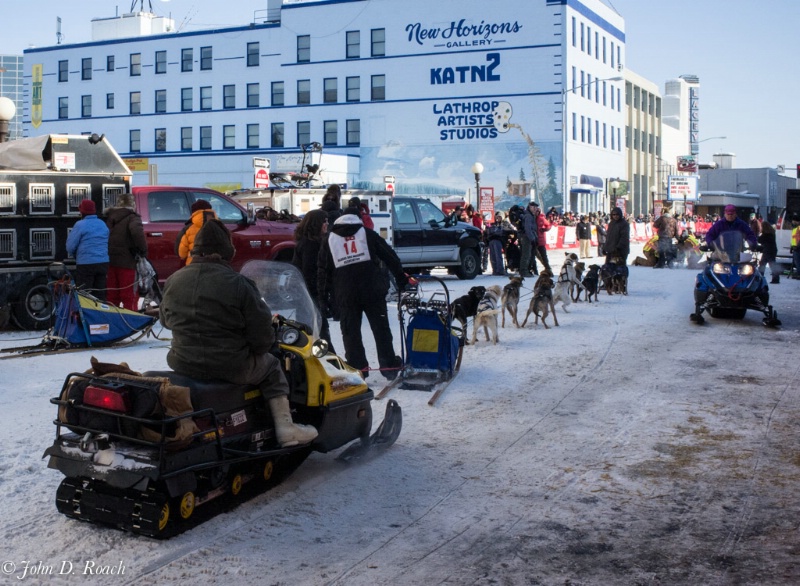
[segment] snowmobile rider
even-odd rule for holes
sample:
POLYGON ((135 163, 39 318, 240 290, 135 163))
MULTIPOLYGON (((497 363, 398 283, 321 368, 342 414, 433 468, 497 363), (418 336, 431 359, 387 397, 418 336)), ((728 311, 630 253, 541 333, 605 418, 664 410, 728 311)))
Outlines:
POLYGON ((757 237, 750 227, 748 223, 737 217, 736 208, 733 204, 727 204, 724 209, 724 216, 715 222, 707 232, 705 238, 706 243, 711 247, 720 234, 730 231, 737 231, 741 232, 752 250, 757 246, 757 237))
POLYGON ((271 312, 254 283, 234 270, 229 263, 235 252, 229 232, 223 223, 216 219, 208 219, 196 234, 192 251, 192 263, 179 270, 167 279, 160 308, 160 319, 165 328, 172 330, 173 338, 167 358, 168 365, 179 374, 201 380, 219 379, 238 384, 252 384, 258 387, 272 414, 278 443, 283 447, 309 443, 317 437, 317 430, 312 426, 293 424, 288 398, 289 387, 277 358, 269 352, 276 341, 271 312))
POLYGON ((388 286, 380 265, 381 260, 394 277, 399 291, 403 290, 408 282, 399 257, 384 239, 374 231, 364 227, 358 215, 347 213, 336 220, 319 249, 317 283, 321 309, 326 302, 328 292, 332 289, 339 312, 341 330, 347 363, 368 376, 368 362, 361 335, 362 313, 366 315, 375 340, 379 364, 384 377, 393 381, 402 365, 402 359, 395 354, 388 316, 386 297, 388 286))

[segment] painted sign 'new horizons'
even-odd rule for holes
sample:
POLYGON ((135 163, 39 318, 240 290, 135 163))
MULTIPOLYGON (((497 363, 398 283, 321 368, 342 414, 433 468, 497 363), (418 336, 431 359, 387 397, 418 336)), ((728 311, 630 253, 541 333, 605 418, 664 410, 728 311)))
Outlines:
POLYGON ((430 41, 436 47, 456 48, 489 46, 495 43, 503 43, 506 39, 496 38, 505 35, 519 33, 523 26, 517 22, 488 23, 483 20, 478 24, 468 24, 466 18, 458 21, 452 21, 449 26, 424 28, 422 23, 416 23, 408 24, 405 29, 408 34, 408 41, 423 45, 430 41))

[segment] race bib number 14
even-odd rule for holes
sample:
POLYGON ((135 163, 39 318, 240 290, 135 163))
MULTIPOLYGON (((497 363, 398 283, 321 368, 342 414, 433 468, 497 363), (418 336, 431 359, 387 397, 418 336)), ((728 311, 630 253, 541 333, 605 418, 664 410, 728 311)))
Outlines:
POLYGON ((345 237, 334 234, 329 235, 329 244, 335 267, 340 268, 340 267, 371 260, 367 243, 366 230, 360 229, 354 235, 345 237))

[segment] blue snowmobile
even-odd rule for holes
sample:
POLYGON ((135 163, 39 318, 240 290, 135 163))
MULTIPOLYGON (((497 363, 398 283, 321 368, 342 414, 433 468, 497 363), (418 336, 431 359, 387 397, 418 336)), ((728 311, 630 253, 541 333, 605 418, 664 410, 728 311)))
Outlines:
POLYGON ((769 303, 769 288, 766 280, 757 267, 756 259, 752 253, 744 252, 744 235, 738 231, 729 231, 720 234, 710 247, 702 245, 701 250, 709 253, 705 268, 697 275, 694 292, 695 312, 690 315, 691 321, 700 324, 704 323, 703 311, 708 311, 713 318, 743 319, 748 309, 763 313, 762 323, 768 327, 777 327, 781 325, 776 312, 769 303))

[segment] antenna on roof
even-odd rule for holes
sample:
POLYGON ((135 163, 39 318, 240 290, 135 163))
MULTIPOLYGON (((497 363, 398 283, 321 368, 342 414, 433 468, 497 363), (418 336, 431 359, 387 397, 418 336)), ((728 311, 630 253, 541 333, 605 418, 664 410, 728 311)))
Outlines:
MULTIPOLYGON (((145 12, 144 7, 144 0, 132 0, 132 3, 130 11, 132 14, 134 11, 135 6, 137 3, 137 1, 140 5, 140 12, 145 12)), ((153 12, 152 5, 152 0, 148 0, 149 12, 151 13, 153 12)))
POLYGON ((62 23, 60 15, 56 20, 57 20, 57 29, 56 34, 57 40, 57 44, 60 45, 62 41, 63 37, 61 30, 61 25, 62 23))

